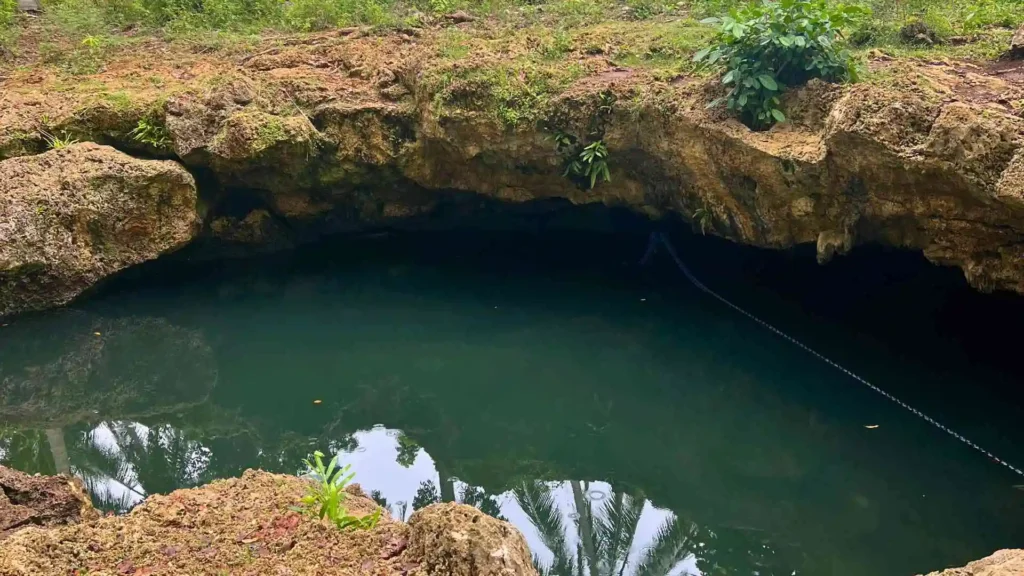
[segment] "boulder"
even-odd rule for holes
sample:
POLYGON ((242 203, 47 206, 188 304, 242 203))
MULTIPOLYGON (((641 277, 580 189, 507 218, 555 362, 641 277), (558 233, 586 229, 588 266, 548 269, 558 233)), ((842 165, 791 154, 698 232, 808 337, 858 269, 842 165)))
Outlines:
POLYGON ((0 316, 62 305, 107 276, 176 249, 191 240, 198 230, 199 222, 196 207, 196 188, 192 176, 176 162, 135 159, 107 146, 81 143, 35 156, 14 158, 0 162, 0 316))
POLYGON ((62 475, 54 476, 32 476, 0 465, 0 539, 5 538, 15 531, 27 526, 48 526, 72 524, 98 518, 98 514, 94 509, 79 480, 62 475))
POLYGON ((1019 59, 1024 58, 1024 26, 1021 26, 1015 33, 1012 38, 1010 43, 1010 47, 1006 55, 1012 59, 1019 59))
POLYGON ((410 545, 410 554, 420 562, 420 567, 428 574, 443 574, 451 576, 520 576, 536 574, 527 545, 521 533, 508 523, 493 518, 470 506, 452 503, 431 505, 414 513, 409 522, 411 532, 410 545))

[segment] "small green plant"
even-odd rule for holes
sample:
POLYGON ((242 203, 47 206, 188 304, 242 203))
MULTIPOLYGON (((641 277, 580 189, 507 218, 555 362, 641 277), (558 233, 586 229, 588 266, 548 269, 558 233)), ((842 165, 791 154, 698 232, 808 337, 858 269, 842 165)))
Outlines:
POLYGON ((79 140, 69 135, 66 131, 62 132, 60 137, 45 130, 40 130, 40 134, 43 138, 49 150, 58 150, 63 149, 80 142, 79 140))
POLYGON ((608 156, 608 150, 603 140, 597 140, 584 147, 575 158, 570 160, 563 176, 573 175, 582 178, 588 185, 588 189, 593 189, 600 177, 607 182, 611 180, 607 162, 608 156))
POLYGON ((102 38, 97 36, 91 35, 87 35, 81 42, 82 46, 86 47, 90 52, 94 52, 98 50, 103 46, 103 42, 102 38))
POLYGON ((716 106, 724 101, 729 109, 738 113, 746 124, 755 129, 766 129, 776 122, 786 120, 778 97, 787 86, 801 85, 811 78, 820 78, 830 81, 855 81, 857 77, 856 61, 842 45, 842 30, 857 22, 867 14, 866 9, 858 6, 831 3, 826 0, 766 0, 734 10, 724 17, 704 19, 703 23, 717 25, 717 42, 697 52, 693 60, 705 67, 723 70, 721 82, 729 88, 725 97, 714 100, 709 106, 716 106))
POLYGON ((446 14, 452 12, 455 6, 455 0, 429 0, 428 3, 431 11, 436 14, 446 14))
POLYGON ((347 510, 343 505, 347 494, 344 489, 354 476, 349 465, 338 467, 336 455, 326 467, 323 462, 324 453, 316 450, 312 455, 312 461, 308 458, 304 460, 309 474, 313 477, 313 482, 309 487, 307 494, 301 500, 302 505, 298 510, 321 519, 326 518, 340 530, 351 529, 371 529, 378 523, 382 511, 378 507, 373 513, 360 518, 348 514, 347 510))
POLYGON ((150 146, 159 150, 169 149, 172 143, 169 132, 166 128, 155 121, 147 118, 143 118, 138 121, 137 126, 129 133, 134 141, 150 146))

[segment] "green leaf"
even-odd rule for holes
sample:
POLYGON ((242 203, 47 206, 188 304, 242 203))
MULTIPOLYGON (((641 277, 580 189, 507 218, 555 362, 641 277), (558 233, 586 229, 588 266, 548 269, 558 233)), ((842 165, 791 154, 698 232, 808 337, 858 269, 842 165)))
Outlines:
POLYGON ((722 21, 721 20, 721 19, 717 17, 710 17, 700 20, 701 25, 702 24, 716 24, 722 21))
POLYGON ((778 90, 778 86, 774 78, 767 74, 760 74, 757 78, 762 85, 766 88, 774 91, 778 90))
POLYGON ((707 47, 697 52, 693 57, 693 61, 699 62, 706 58, 713 48, 714 47, 707 47))
POLYGON ((731 70, 722 77, 721 82, 723 84, 728 84, 732 82, 735 76, 735 70, 731 70))
POLYGON ((784 122, 786 118, 782 111, 776 108, 771 109, 771 114, 777 122, 784 122))

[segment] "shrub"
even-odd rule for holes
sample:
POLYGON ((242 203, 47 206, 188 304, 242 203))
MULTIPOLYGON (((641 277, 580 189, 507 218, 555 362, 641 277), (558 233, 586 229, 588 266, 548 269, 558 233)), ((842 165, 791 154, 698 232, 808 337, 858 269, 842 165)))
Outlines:
POLYGON ((371 529, 378 523, 382 511, 378 507, 373 513, 360 518, 348 514, 343 504, 347 494, 344 489, 354 476, 349 470, 350 466, 337 467, 337 457, 332 458, 326 467, 323 462, 324 453, 317 451, 312 454, 312 461, 308 458, 304 461, 310 474, 314 477, 314 482, 309 487, 307 495, 301 499, 303 506, 299 510, 322 519, 326 518, 340 530, 349 529, 371 529))
POLYGON ((17 0, 0 0, 0 32, 2 32, 13 24, 16 15, 17 5, 17 0))
POLYGON ((839 4, 830 5, 826 0, 780 0, 760 3, 733 10, 725 17, 704 19, 704 23, 718 26, 717 43, 698 52, 693 59, 703 66, 724 70, 721 82, 729 88, 726 96, 711 103, 713 107, 724 101, 729 109, 736 111, 747 125, 755 129, 766 129, 776 122, 786 120, 778 97, 786 87, 801 84, 812 78, 820 78, 831 81, 855 81, 857 75, 856 64, 849 52, 841 46, 842 30, 860 20, 868 12, 861 7, 839 4))

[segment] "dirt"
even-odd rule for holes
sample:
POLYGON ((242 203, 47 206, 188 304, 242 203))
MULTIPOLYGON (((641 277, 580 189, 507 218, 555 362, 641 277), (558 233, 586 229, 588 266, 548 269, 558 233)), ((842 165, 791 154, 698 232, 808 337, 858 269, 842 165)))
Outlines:
MULTIPOLYGON (((437 504, 415 512, 408 524, 394 520, 385 511, 374 529, 342 531, 311 516, 293 510, 307 490, 307 480, 249 470, 241 478, 216 481, 204 487, 177 491, 164 496, 152 496, 129 514, 53 529, 27 528, 0 542, 0 576, 135 575, 386 575, 525 576, 535 574, 524 538, 512 526, 465 505, 437 504)), ((375 510, 377 505, 356 486, 350 486, 345 504, 352 515, 363 516, 375 510)))
POLYGON ((96 519, 100 516, 94 509, 80 481, 66 476, 31 476, 0 465, 0 541, 21 529, 31 526, 54 526, 72 524, 96 519))

